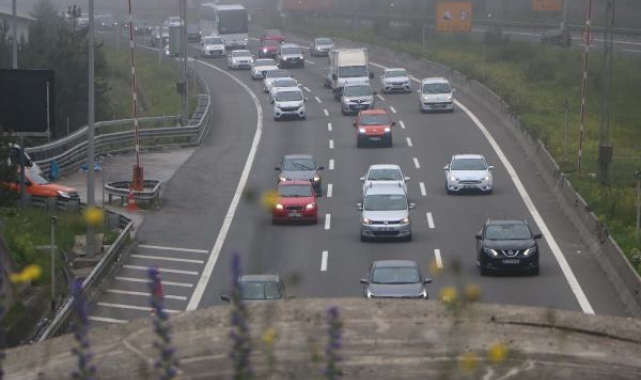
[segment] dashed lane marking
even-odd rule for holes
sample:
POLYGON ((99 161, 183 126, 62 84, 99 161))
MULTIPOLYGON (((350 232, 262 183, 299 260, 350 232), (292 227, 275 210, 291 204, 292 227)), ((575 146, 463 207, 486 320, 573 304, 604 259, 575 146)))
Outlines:
POLYGON ((334 149, 334 142, 331 138, 329 141, 329 149, 334 149))
POLYGON ((443 267, 442 259, 441 256, 440 249, 435 249, 434 251, 436 264, 439 269, 442 269, 443 267))
POLYGON ((414 164, 416 169, 420 169, 420 165, 418 160, 415 156, 413 159, 414 164))
POLYGON ((334 170, 335 165, 334 160, 335 159, 330 159, 329 162, 329 170, 334 170))
POLYGON ((406 138, 408 146, 411 147, 413 146, 412 141, 410 137, 408 137, 406 138))
POLYGON ((325 116, 329 116, 329 113, 327 109, 323 109, 323 111, 325 115, 325 116))
POLYGON ((406 127, 404 122, 403 121, 399 121, 400 127, 403 129, 407 128, 406 127))
POLYGON ((379 100, 384 101, 385 101, 385 99, 382 95, 378 94, 376 95, 379 100))
MULTIPOLYGON (((115 289, 107 289, 106 292, 108 293, 124 295, 141 296, 146 297, 150 297, 150 293, 148 292, 140 292, 123 290, 115 289)), ((186 296, 164 295, 162 296, 166 299, 172 299, 176 300, 187 301, 187 297, 186 296)))
POLYGON ((318 97, 316 95, 315 99, 319 104, 322 103, 322 100, 318 97))
POLYGON ((396 109, 392 106, 388 107, 390 108, 391 112, 395 114, 397 113, 396 109))
POLYGON ((328 198, 332 197, 333 191, 333 186, 332 184, 328 184, 327 186, 327 190, 326 195, 328 198))
POLYGON ((328 251, 322 251, 321 266, 320 270, 324 272, 325 271, 327 271, 328 257, 328 251))
POLYGON ((165 261, 179 262, 190 263, 200 264, 204 264, 204 261, 202 260, 185 259, 177 258, 165 257, 157 256, 143 255, 137 254, 133 254, 129 257, 136 258, 165 261))
POLYGON ((427 194, 426 195, 426 190, 424 182, 420 182, 419 184, 420 190, 422 196, 426 196, 427 194))
POLYGON ((332 123, 328 123, 327 126, 328 131, 330 131, 331 133, 332 129, 332 123))
POLYGON ((325 219, 325 230, 329 230, 330 229, 331 221, 331 214, 326 214, 325 219))
POLYGON ((428 226, 430 229, 434 229, 435 228, 434 223, 433 216, 431 212, 430 212, 426 213, 426 214, 428 225, 428 226))
POLYGON ((305 91, 310 92, 312 91, 307 87, 303 87, 305 91))
POLYGON ((88 318, 90 321, 117 324, 124 324, 129 322, 129 320, 124 320, 120 319, 110 318, 95 316, 89 316, 88 318))

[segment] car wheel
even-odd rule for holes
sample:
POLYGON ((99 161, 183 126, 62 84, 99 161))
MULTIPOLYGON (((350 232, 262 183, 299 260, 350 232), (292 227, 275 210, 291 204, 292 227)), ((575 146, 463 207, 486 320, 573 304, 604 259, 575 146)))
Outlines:
POLYGON ((279 121, 280 119, 278 117, 274 116, 274 121, 279 121))
POLYGON ((531 274, 534 276, 538 276, 540 273, 540 269, 538 265, 538 263, 536 267, 532 269, 531 274))
POLYGON ((357 141, 356 144, 357 148, 362 148, 363 145, 362 140, 361 138, 357 137, 357 141))
POLYGON ((341 112, 343 116, 347 116, 347 114, 344 108, 342 106, 341 108, 341 112))
POLYGON ((493 193, 493 189, 491 189, 485 192, 487 193, 485 194, 489 195, 493 193))
POLYGON ((360 237, 360 241, 362 242, 366 242, 368 241, 367 237, 361 234, 360 237))
POLYGON ((453 192, 449 190, 447 183, 445 185, 446 194, 449 195, 453 194, 453 192))
POLYGON ((479 271, 481 276, 487 276, 489 275, 489 271, 481 264, 479 267, 479 271))
POLYGON ((305 63, 303 63, 305 62, 301 63, 300 68, 305 68, 305 63))
POLYGON ((405 239, 406 242, 411 242, 412 240, 412 235, 410 232, 410 236, 409 234, 405 239))
POLYGON ((277 225, 280 223, 274 218, 272 218, 272 225, 277 225))
POLYGON ((393 140, 391 135, 388 139, 387 145, 389 146, 387 147, 391 147, 389 148, 393 147, 393 140))

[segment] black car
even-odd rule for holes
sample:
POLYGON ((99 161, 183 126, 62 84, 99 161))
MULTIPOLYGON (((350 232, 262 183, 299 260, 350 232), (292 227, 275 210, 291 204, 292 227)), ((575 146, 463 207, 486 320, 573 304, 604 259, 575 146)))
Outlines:
POLYGON ((431 283, 432 279, 423 277, 419 267, 416 262, 408 260, 382 260, 373 262, 368 277, 360 280, 361 284, 365 285, 363 288, 365 298, 399 298, 428 299, 429 295, 426 288, 426 284, 431 283))
POLYGON ((538 245, 536 240, 542 237, 541 233, 533 234, 526 220, 488 220, 476 236, 477 244, 477 262, 481 275, 486 275, 491 272, 506 271, 518 271, 529 272, 535 275, 539 275, 539 254, 538 245))
POLYGON ((187 38, 188 42, 199 42, 201 39, 201 32, 198 26, 192 24, 188 24, 187 27, 187 38))
POLYGON ((319 171, 324 169, 324 166, 318 166, 312 155, 304 154, 288 154, 290 155, 285 155, 279 166, 274 169, 279 172, 278 178, 278 182, 289 180, 305 180, 311 182, 317 197, 322 196, 322 179, 319 173, 319 171))
MULTIPOLYGON (((243 301, 261 301, 282 300, 286 298, 285 287, 278 274, 257 274, 255 275, 241 275, 237 280, 240 287, 240 299, 243 301)), ((232 298, 231 295, 226 294, 221 295, 221 300, 231 302, 232 298)))

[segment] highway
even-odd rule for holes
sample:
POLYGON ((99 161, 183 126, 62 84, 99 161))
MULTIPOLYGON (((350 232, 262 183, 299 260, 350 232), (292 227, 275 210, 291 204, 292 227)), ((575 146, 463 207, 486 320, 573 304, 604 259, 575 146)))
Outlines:
MULTIPOLYGON (((467 97, 463 91, 456 91, 457 106, 453 114, 421 114, 418 110, 418 94, 380 94, 375 105, 388 110, 396 122, 393 148, 356 149, 353 117, 342 116, 339 106, 321 80, 327 58, 307 58, 306 68, 289 70, 302 85, 307 97, 307 120, 274 121, 267 95, 262 92, 262 81, 252 81, 248 71, 227 71, 224 58, 192 61, 212 90, 213 116, 211 133, 199 149, 165 186, 163 208, 148 216, 138 232, 139 246, 131 253, 90 312, 95 323, 120 323, 148 315, 144 267, 160 265, 168 309, 175 312, 223 304, 219 297, 231 286, 230 264, 233 251, 241 256, 245 273, 279 273, 287 280, 288 294, 298 297, 363 297, 359 279, 365 276, 373 259, 414 259, 429 276, 431 266, 442 266, 442 272, 428 288, 433 299, 444 286, 472 283, 479 285, 483 291, 481 302, 537 306, 610 315, 628 315, 617 293, 559 208, 526 157, 497 116, 467 97), (413 241, 362 243, 359 238, 359 215, 356 207, 361 191, 360 176, 374 163, 397 163, 411 179, 408 189, 410 199, 418 205, 412 212, 413 241), (311 153, 326 170, 322 171, 325 197, 320 198, 319 224, 311 226, 272 226, 269 212, 260 206, 259 195, 276 187, 275 167, 286 153, 311 153), (475 265, 475 235, 487 218, 524 218, 545 237, 541 241, 541 276, 513 276, 481 277, 475 265), (482 153, 494 167, 495 191, 490 195, 445 195, 443 167, 454 153, 482 153)), ((370 57, 377 76, 383 68, 393 64, 370 57)), ((415 78, 428 77, 428 72, 411 72, 415 78)))

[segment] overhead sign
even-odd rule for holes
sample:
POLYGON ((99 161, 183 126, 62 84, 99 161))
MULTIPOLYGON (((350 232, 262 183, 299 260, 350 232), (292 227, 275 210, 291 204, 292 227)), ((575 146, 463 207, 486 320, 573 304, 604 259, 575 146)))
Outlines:
POLYGON ((532 9, 535 11, 559 11, 562 9, 563 1, 565 0, 532 0, 532 9))
POLYGON ((441 2, 437 3, 437 10, 436 29, 440 32, 469 32, 472 27, 472 2, 468 1, 452 1, 448 2, 441 2))

